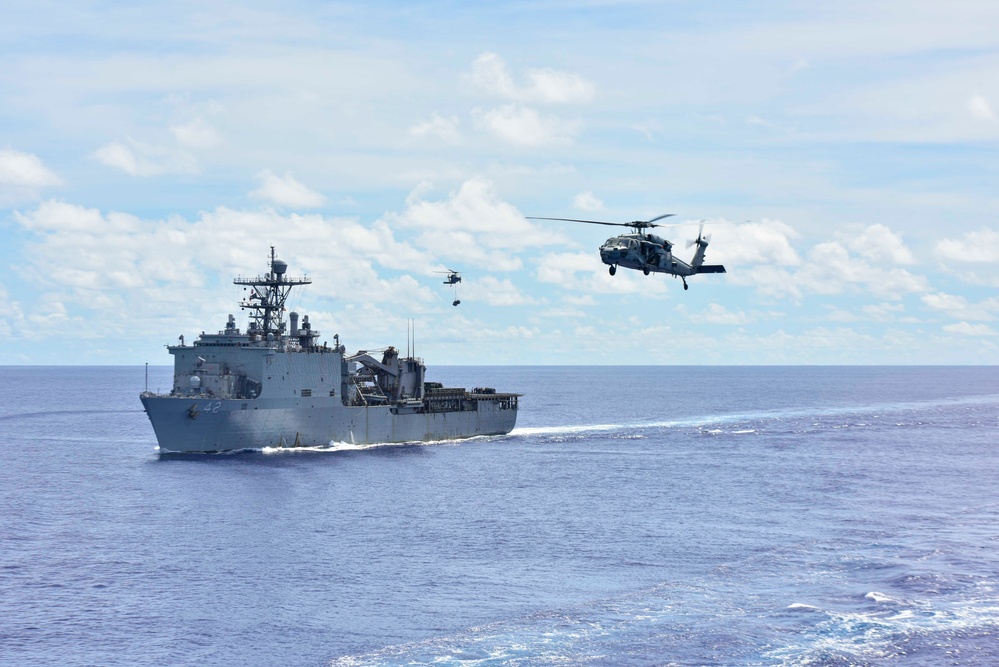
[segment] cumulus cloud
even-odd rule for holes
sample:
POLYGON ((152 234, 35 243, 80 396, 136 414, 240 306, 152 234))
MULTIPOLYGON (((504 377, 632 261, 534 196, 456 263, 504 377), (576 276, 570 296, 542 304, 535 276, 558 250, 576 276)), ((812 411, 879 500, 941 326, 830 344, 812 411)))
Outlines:
MULTIPOLYGON (((479 279, 466 280, 462 289, 470 301, 483 302, 491 306, 519 306, 535 303, 534 299, 526 295, 508 279, 500 280, 490 275, 479 279)), ((459 291, 459 297, 463 296, 459 291)))
POLYGON ((789 269, 772 265, 763 264, 763 265, 744 267, 726 274, 726 280, 733 285, 745 286, 754 288, 758 294, 769 299, 779 300, 790 299, 796 302, 801 300, 803 293, 795 278, 794 274, 789 269))
POLYGON ((598 211, 604 208, 604 202, 598 198, 590 191, 579 192, 574 198, 572 205, 575 209, 589 212, 598 211))
POLYGON ((751 222, 733 225, 721 224, 710 227, 713 239, 708 251, 712 256, 712 261, 728 265, 759 264, 767 264, 779 266, 797 266, 801 260, 796 250, 792 246, 792 240, 799 239, 799 234, 790 226, 778 220, 764 220, 760 222, 751 222))
POLYGON ((93 155, 98 161, 107 166, 119 169, 133 176, 145 177, 166 174, 192 174, 200 172, 200 168, 195 157, 186 151, 154 146, 129 139, 128 143, 112 142, 96 150, 93 155))
POLYGON ((526 75, 529 83, 526 88, 528 99, 535 99, 549 103, 588 103, 594 98, 595 86, 590 82, 577 75, 546 68, 529 70, 526 75))
POLYGON ((397 239, 386 224, 363 225, 353 220, 318 215, 282 214, 272 210, 245 211, 220 207, 189 220, 176 215, 159 221, 59 202, 45 202, 34 210, 15 214, 14 220, 36 237, 24 257, 24 270, 33 275, 49 303, 72 304, 73 316, 84 314, 82 330, 95 330, 91 322, 101 322, 101 336, 127 327, 134 333, 157 333, 164 313, 181 314, 177 325, 203 328, 207 320, 232 311, 237 296, 224 291, 232 276, 263 270, 268 245, 275 245, 294 273, 319 273, 324 279, 308 290, 345 305, 394 300, 416 308, 436 302, 436 293, 407 275, 383 278, 376 267, 394 270, 421 270, 434 262, 431 255, 397 239), (209 291, 205 284, 220 274, 223 288, 209 291), (329 243, 316 243, 323 239, 336 239, 329 243))
POLYGON ((509 104, 493 109, 487 110, 477 109, 472 112, 477 126, 485 130, 494 136, 510 144, 527 147, 539 147, 555 145, 570 145, 581 129, 579 121, 565 120, 553 115, 545 115, 533 108, 515 104, 509 104))
POLYGON ((847 247, 870 260, 894 264, 914 264, 915 260, 911 252, 905 245, 900 236, 883 224, 874 224, 848 236, 847 247))
POLYGON ((593 100, 595 86, 578 75, 548 68, 527 70, 518 84, 505 61, 497 54, 486 52, 476 58, 466 79, 475 88, 492 96, 507 100, 507 104, 491 109, 475 108, 472 114, 476 127, 505 142, 518 146, 529 147, 570 145, 582 127, 579 121, 563 119, 555 115, 542 113, 529 104, 582 104, 593 100))
POLYGON ((925 277, 912 274, 900 268, 886 269, 879 265, 873 265, 864 259, 852 257, 846 248, 835 240, 815 245, 808 253, 807 260, 795 276, 796 283, 816 294, 833 295, 848 292, 860 292, 891 300, 901 299, 905 294, 925 292, 929 287, 925 277))
POLYGON ((491 181, 481 178, 472 178, 463 183, 460 188, 439 202, 427 199, 430 189, 428 183, 416 188, 407 200, 407 207, 401 214, 389 213, 381 220, 394 228, 417 230, 418 234, 415 243, 440 257, 486 266, 499 271, 517 270, 522 267, 522 261, 513 252, 526 248, 567 242, 562 236, 543 229, 527 220, 515 207, 499 198, 491 181))
POLYGON ((942 239, 936 244, 936 251, 945 259, 961 262, 986 263, 999 263, 999 232, 989 228, 983 228, 978 230, 964 233, 960 238, 942 239))
POLYGON ((535 102, 555 104, 572 104, 587 103, 593 99, 595 92, 595 85, 575 74, 547 68, 527 70, 524 84, 517 84, 506 63, 500 56, 494 53, 486 52, 477 57, 473 63, 467 79, 473 86, 491 95, 519 102, 535 102))
POLYGON ((898 300, 907 294, 925 292, 928 288, 926 277, 901 269, 897 265, 914 263, 914 258, 899 236, 883 224, 875 224, 840 235, 841 240, 832 240, 818 243, 811 247, 803 260, 792 243, 800 238, 794 229, 780 221, 765 220, 760 223, 746 223, 738 225, 718 225, 715 229, 715 241, 709 249, 710 261, 738 267, 737 271, 729 271, 726 278, 731 284, 753 286, 760 294, 769 298, 791 298, 797 301, 806 293, 830 296, 848 293, 863 293, 890 300, 898 300))
POLYGON ((460 123, 458 116, 452 116, 445 118, 435 112, 432 116, 430 120, 410 126, 409 132, 410 136, 417 138, 424 138, 428 137, 442 140, 448 143, 457 143, 460 138, 458 127, 460 123))
POLYGON ((295 179, 289 172, 282 177, 266 169, 257 174, 256 178, 260 183, 260 187, 250 192, 250 196, 266 200, 278 205, 294 208, 314 208, 322 206, 325 202, 324 196, 310 189, 295 179))
POLYGON ((40 158, 35 155, 10 149, 0 149, 0 186, 8 186, 16 188, 27 188, 34 189, 61 185, 62 180, 46 167, 40 158))

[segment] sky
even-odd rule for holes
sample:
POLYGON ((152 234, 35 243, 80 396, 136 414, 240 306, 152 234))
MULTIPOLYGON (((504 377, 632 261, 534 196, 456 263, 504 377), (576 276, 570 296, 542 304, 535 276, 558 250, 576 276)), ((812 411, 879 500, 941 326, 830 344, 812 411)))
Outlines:
POLYGON ((637 0, 458 2, 19 2, 0 0, 0 262, 0 364, 172 364, 164 345, 222 329, 230 312, 246 327, 233 278, 264 273, 272 245, 293 276, 308 275, 313 284, 293 291, 288 308, 308 316, 325 341, 338 334, 348 350, 406 347, 410 323, 427 366, 459 364, 999 364, 999 3, 986 1, 848 0, 836 3, 637 0), (610 277, 597 248, 616 231, 612 227, 527 219, 528 215, 626 222, 667 214, 683 225, 662 230, 684 257, 702 219, 711 222, 707 263, 724 263, 727 274, 693 276, 688 291, 672 276, 623 270, 610 277), (442 281, 448 268, 462 273, 456 293, 442 281))

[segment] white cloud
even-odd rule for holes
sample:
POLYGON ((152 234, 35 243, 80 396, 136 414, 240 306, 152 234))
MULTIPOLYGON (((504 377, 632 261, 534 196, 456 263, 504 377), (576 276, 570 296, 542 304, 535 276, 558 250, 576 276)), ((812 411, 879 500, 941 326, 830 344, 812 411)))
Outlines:
POLYGON ((467 79, 473 86, 489 94, 519 102, 535 102, 559 104, 586 103, 593 99, 596 86, 578 75, 547 68, 541 69, 529 69, 525 76, 527 82, 523 85, 516 84, 505 61, 498 54, 486 52, 476 58, 467 79))
POLYGON ((546 68, 528 70, 527 77, 529 84, 526 90, 526 98, 551 103, 586 103, 592 101, 595 93, 595 86, 590 82, 577 75, 546 68))
POLYGON ((552 115, 543 115, 535 109, 515 104, 511 104, 485 111, 478 109, 472 111, 476 124, 498 138, 515 145, 529 147, 538 147, 560 145, 571 145, 575 137, 580 132, 581 126, 577 121, 567 121, 552 115))
POLYGON ((480 279, 465 280, 464 287, 459 287, 458 297, 462 298, 465 294, 470 301, 484 302, 491 306, 518 306, 531 304, 535 301, 520 290, 508 279, 500 280, 492 276, 486 276, 480 279))
POLYGON ((988 321, 995 320, 999 312, 999 297, 991 297, 977 303, 971 303, 966 297, 940 292, 933 294, 924 294, 921 298, 923 302, 932 309, 944 312, 955 319, 966 320, 988 321))
POLYGON ((557 116, 542 113, 527 104, 579 104, 593 100, 595 88, 593 84, 574 74, 551 69, 531 69, 526 72, 523 85, 516 83, 505 61, 495 53, 483 53, 473 62, 470 74, 465 78, 476 88, 494 96, 509 100, 509 104, 490 109, 474 108, 472 115, 477 127, 510 144, 527 147, 571 145, 581 128, 579 121, 563 119, 557 116))
POLYGON ((733 226, 721 225, 715 227, 715 238, 709 250, 711 263, 723 263, 729 268, 727 279, 730 284, 754 286, 758 293, 769 298, 791 298, 799 302, 805 292, 828 296, 852 292, 870 294, 884 299, 899 300, 906 294, 925 292, 929 286, 924 276, 915 275, 893 265, 914 263, 914 258, 899 236, 883 225, 877 224, 837 235, 845 240, 820 242, 812 247, 803 261, 791 241, 800 237, 794 229, 779 221, 765 220, 761 223, 747 223, 733 226), (851 255, 851 249, 860 256, 851 255))
POLYGON ((999 335, 999 333, 986 324, 969 324, 968 322, 962 321, 963 322, 944 326, 943 329, 948 332, 974 337, 982 337, 999 335))
POLYGON ((0 187, 7 186, 20 189, 34 189, 61 185, 61 179, 48 169, 41 160, 35 155, 10 149, 0 149, 0 187))
POLYGON ((513 80, 505 61, 498 54, 486 52, 479 56, 473 61, 471 71, 467 78, 472 85, 491 94, 513 99, 519 97, 519 91, 513 80))
POLYGON ((763 297, 776 300, 790 299, 796 302, 800 301, 802 297, 802 291, 792 272, 785 268, 771 265, 763 264, 764 265, 744 267, 726 274, 726 281, 734 285, 752 287, 763 297))
POLYGON ((792 247, 791 240, 799 238, 798 233, 790 226, 778 220, 765 220, 758 223, 753 222, 733 225, 723 224, 707 227, 713 239, 708 251, 712 256, 712 262, 735 265, 750 264, 767 264, 779 266, 797 266, 801 261, 797 251, 792 247))
POLYGON ((418 230, 416 243, 438 257, 466 265, 475 264, 500 271, 516 270, 522 267, 522 260, 512 253, 521 249, 567 242, 561 235, 541 228, 527 220, 514 206, 501 200, 496 193, 493 183, 483 178, 473 178, 466 181, 443 201, 428 201, 431 185, 421 184, 408 197, 406 210, 400 214, 389 213, 381 221, 393 228, 418 230))
POLYGON ((574 198, 572 205, 575 209, 589 212, 602 210, 604 207, 604 202, 598 198, 590 191, 579 192, 574 198))
POLYGON ((818 294, 833 295, 849 291, 871 294, 884 299, 897 300, 906 294, 924 292, 929 288, 925 277, 917 276, 899 268, 885 269, 880 266, 872 266, 863 260, 851 257, 846 249, 839 242, 830 241, 815 245, 810 251, 802 268, 796 272, 794 280, 798 285, 818 294))
POLYGON ((687 309, 684 305, 677 306, 677 311, 683 315, 687 316, 690 321, 696 324, 735 325, 744 325, 750 323, 753 319, 743 311, 733 312, 728 310, 720 304, 716 303, 711 303, 701 313, 688 313, 687 309))
POLYGON ((322 206, 325 202, 324 196, 310 189, 295 179, 289 172, 282 177, 278 176, 271 171, 266 169, 258 173, 256 177, 261 183, 259 188, 250 192, 250 196, 272 202, 281 206, 296 208, 314 208, 322 206))
POLYGON ((572 293, 563 295, 562 300, 567 304, 584 307, 596 305, 596 301, 590 294, 570 294, 572 293))
POLYGON ((592 272, 600 265, 599 260, 595 260, 593 255, 589 253, 579 252, 575 253, 550 253, 541 258, 538 265, 537 276, 538 280, 546 283, 565 284, 576 281, 576 272, 592 272))
POLYGON ((178 317, 177 327, 204 328, 206 321, 232 311, 238 295, 225 293, 232 276, 263 270, 268 245, 274 245, 296 275, 306 272, 322 275, 322 281, 306 289, 315 297, 333 299, 342 306, 394 300, 418 311, 437 301, 437 294, 408 275, 381 278, 375 264, 394 270, 412 270, 433 264, 431 256, 395 239, 391 229, 382 222, 367 227, 351 220, 317 215, 280 214, 272 210, 242 211, 220 207, 189 221, 176 215, 164 220, 145 220, 126 214, 102 211, 58 202, 45 202, 35 210, 15 215, 15 220, 37 238, 25 254, 23 268, 43 291, 42 302, 66 304, 76 318, 85 313, 84 322, 72 324, 80 335, 108 335, 128 329, 133 333, 158 334, 165 313, 178 317), (220 273, 222 289, 207 291, 205 283, 220 273), (336 243, 317 243, 317 239, 336 239, 336 243))
POLYGON ((170 129, 176 140, 182 145, 194 149, 207 149, 217 147, 221 142, 221 138, 217 130, 202 118, 198 117, 185 124, 172 126, 170 129))
POLYGON ((81 206, 55 201, 42 202, 33 212, 27 214, 15 212, 15 218, 24 228, 43 233, 72 233, 76 232, 100 234, 104 233, 127 234, 136 232, 141 226, 141 221, 133 215, 113 212, 106 216, 97 209, 89 209, 81 206))
POLYGON ((9 294, 4 285, 0 282, 0 338, 9 338, 25 334, 24 321, 24 317, 20 303, 11 299, 9 294))
POLYGON ((879 304, 869 304, 862 307, 861 310, 870 320, 882 322, 893 321, 898 320, 900 315, 905 311, 904 305, 900 303, 883 303, 879 304))
POLYGON ((914 264, 915 260, 912 254, 902 241, 900 237, 883 224, 872 224, 858 233, 848 235, 847 246, 859 254, 871 260, 896 264, 914 264))
POLYGON ((968 100, 967 107, 969 112, 975 119, 985 121, 995 121, 997 117, 988 101, 982 95, 975 94, 968 100))
POLYGON ((593 294, 631 294, 640 293, 652 296, 664 294, 667 290, 666 276, 659 274, 644 276, 641 272, 626 270, 618 270, 616 276, 610 276, 605 265, 601 261, 598 254, 595 250, 591 253, 549 253, 538 259, 536 277, 539 282, 555 284, 574 295, 593 294))
POLYGON ((958 262, 993 263, 999 263, 999 232, 992 229, 984 227, 978 230, 965 233, 960 239, 942 239, 936 244, 936 249, 944 258, 958 262))
POLYGON ((409 132, 410 136, 418 138, 431 137, 439 139, 449 143, 457 143, 460 138, 458 127, 460 123, 458 116, 452 116, 445 118, 435 112, 429 121, 418 123, 410 127, 409 132))
POLYGON ((201 171, 196 159, 187 151, 157 147, 129 139, 128 145, 120 142, 112 142, 96 150, 93 155, 101 163, 121 170, 133 176, 152 176, 166 174, 193 174, 201 171))

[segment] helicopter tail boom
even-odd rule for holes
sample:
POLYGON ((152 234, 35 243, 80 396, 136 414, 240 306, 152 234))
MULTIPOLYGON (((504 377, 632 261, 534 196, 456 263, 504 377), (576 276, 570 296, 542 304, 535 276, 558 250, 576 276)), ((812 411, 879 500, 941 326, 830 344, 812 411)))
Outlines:
POLYGON ((726 273, 726 268, 722 265, 702 265, 697 268, 697 273, 726 273))

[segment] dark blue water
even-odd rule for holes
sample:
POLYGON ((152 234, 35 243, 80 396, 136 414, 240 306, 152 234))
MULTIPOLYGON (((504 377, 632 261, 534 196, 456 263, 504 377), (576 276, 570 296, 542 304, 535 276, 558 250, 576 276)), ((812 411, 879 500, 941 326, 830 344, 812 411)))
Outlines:
MULTIPOLYGON (((999 655, 999 368, 650 368, 624 367, 432 368, 428 378, 459 386, 488 386, 523 392, 519 428, 509 436, 440 444, 160 458, 137 396, 143 388, 143 368, 0 368, 0 664, 9 665, 995 665, 999 655)), ((150 388, 170 386, 169 369, 152 368, 150 388)))

